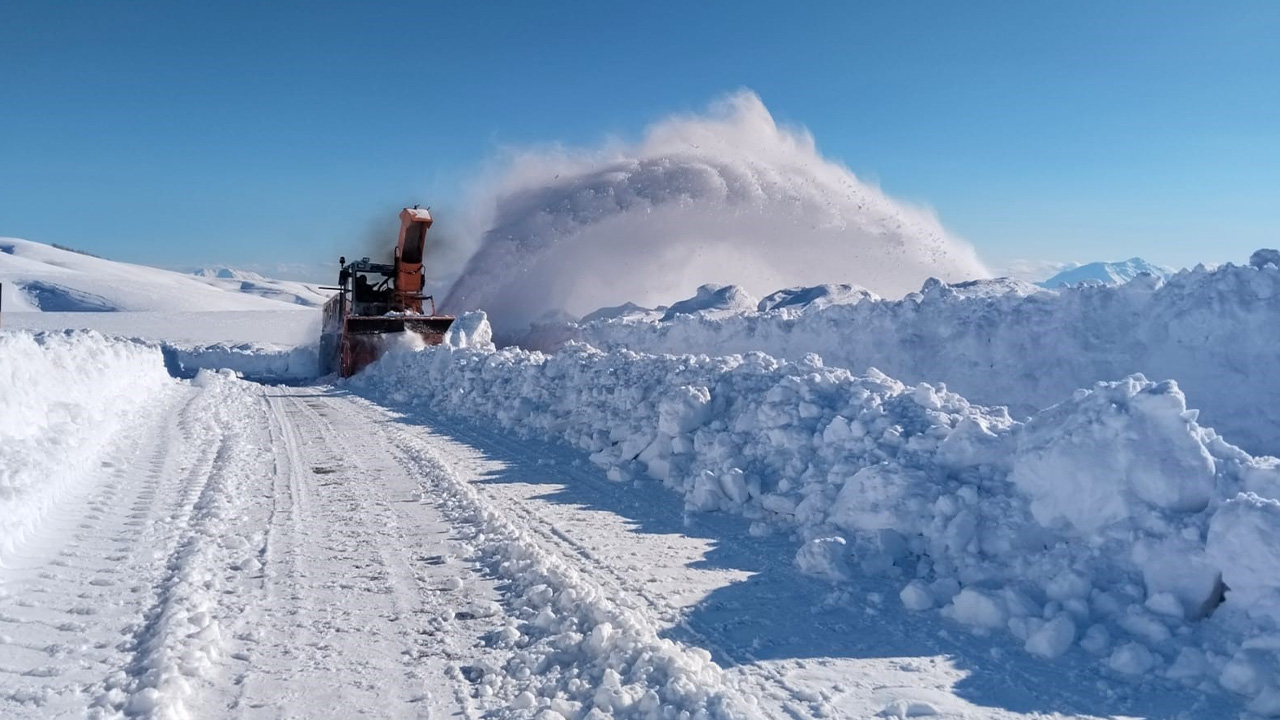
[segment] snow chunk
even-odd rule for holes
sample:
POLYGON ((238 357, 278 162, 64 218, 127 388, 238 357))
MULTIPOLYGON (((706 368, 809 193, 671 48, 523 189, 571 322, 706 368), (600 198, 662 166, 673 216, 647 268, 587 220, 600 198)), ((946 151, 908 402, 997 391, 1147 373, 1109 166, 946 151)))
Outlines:
POLYGON ((815 538, 803 545, 796 555, 795 562, 798 568, 804 573, 835 582, 849 579, 846 539, 836 536, 815 538))
POLYGON ((756 308, 758 312, 767 312, 790 308, 796 310, 805 310, 811 308, 821 308, 844 304, 854 304, 864 299, 873 300, 880 299, 875 294, 861 287, 847 284, 825 284, 811 287, 792 287, 776 291, 761 299, 756 308))
POLYGON ((1065 522, 1083 534, 1091 534, 1108 525, 1130 519, 1140 503, 1175 512, 1195 512, 1206 508, 1215 483, 1215 462, 1205 447, 1199 428, 1187 413, 1185 398, 1173 381, 1157 384, 1136 375, 1120 382, 1096 384, 1093 389, 1032 418, 1021 435, 1010 479, 1032 499, 1031 509, 1037 520, 1048 527, 1065 522))
POLYGON ((1261 269, 1270 266, 1280 268, 1280 251, 1273 249, 1259 249, 1252 254, 1249 259, 1249 264, 1254 267, 1261 269))
POLYGON ((1226 597, 1226 604, 1246 610, 1252 615, 1280 622, 1280 501, 1261 498, 1251 493, 1242 493, 1225 503, 1211 519, 1205 551, 1209 561, 1221 571, 1223 583, 1230 589, 1226 597))
POLYGON ((1030 634, 1025 643, 1025 649, 1032 654, 1048 659, 1056 658, 1066 653, 1076 639, 1076 626, 1069 616, 1063 614, 1055 617, 1030 634))
POLYGON ((662 321, 668 321, 680 315, 687 315, 711 313, 728 314, 754 311, 759 302, 742 288, 736 285, 705 284, 699 287, 694 297, 673 303, 662 317, 662 321))
POLYGON ((1007 619, 1007 611, 1000 599, 984 591, 974 588, 964 588, 942 612, 946 616, 957 622, 983 630, 989 630, 1003 627, 1007 619))
POLYGON ((1156 661, 1155 657, 1146 646, 1135 642, 1129 642, 1115 649, 1108 660, 1108 665, 1117 672, 1131 676, 1140 676, 1144 675, 1155 666, 1156 661))
POLYGON ((934 599, 928 588, 927 584, 918 579, 910 582, 902 589, 899 596, 902 603, 905 608, 912 611, 922 611, 934 607, 934 599))
POLYGON ((457 318, 446 333, 444 344, 450 347, 459 348, 471 348, 479 350, 490 350, 494 349, 492 330, 488 321, 487 314, 483 311, 471 311, 463 314, 457 318))

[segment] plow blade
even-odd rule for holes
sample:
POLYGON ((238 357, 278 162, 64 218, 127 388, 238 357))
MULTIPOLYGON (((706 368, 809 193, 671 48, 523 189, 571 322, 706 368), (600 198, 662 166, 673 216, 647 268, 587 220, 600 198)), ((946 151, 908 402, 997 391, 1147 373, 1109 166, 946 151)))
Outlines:
POLYGON ((340 373, 342 377, 349 377, 375 361, 388 349, 394 346, 395 336, 401 333, 411 333, 417 335, 428 345, 437 345, 443 342, 445 334, 454 322, 454 318, 450 316, 383 316, 379 317, 348 317, 340 349, 340 373))

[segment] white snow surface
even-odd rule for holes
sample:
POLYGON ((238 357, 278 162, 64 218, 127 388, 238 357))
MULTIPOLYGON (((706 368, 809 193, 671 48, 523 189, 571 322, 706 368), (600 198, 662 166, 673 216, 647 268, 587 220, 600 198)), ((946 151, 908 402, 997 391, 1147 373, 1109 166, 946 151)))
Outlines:
POLYGON ((0 567, 16 545, 69 493, 99 470, 97 454, 134 411, 152 402, 171 382, 158 349, 88 333, 5 333, 0 333, 0 547, 0 567))
MULTIPOLYGON (((20 716, 220 716, 236 705, 280 714, 360 701, 382 715, 471 713, 504 717, 799 716, 1018 716, 1012 707, 974 706, 950 687, 964 674, 925 656, 892 671, 859 657, 859 636, 796 623, 790 632, 827 635, 824 653, 778 659, 735 633, 778 596, 779 564, 821 590, 804 590, 770 612, 842 624, 852 612, 890 628, 935 627, 962 666, 986 654, 1007 671, 1062 673, 1076 708, 1122 708, 1080 697, 1193 697, 1191 716, 1280 715, 1280 460, 1260 455, 1280 447, 1280 385, 1269 378, 1280 336, 1280 254, 1257 253, 1250 264, 1052 291, 1011 279, 925 284, 921 292, 888 301, 854 285, 794 286, 756 301, 742 286, 704 286, 690 301, 652 310, 629 302, 578 325, 548 313, 542 335, 558 353, 496 347, 484 313, 463 313, 441 348, 402 347, 334 390, 257 386, 234 377, 296 381, 314 376, 314 309, 259 310, 6 313, 0 356, 0 644, 16 658, 0 667, 0 703, 20 716), (552 477, 572 499, 592 494, 676 520, 663 534, 544 492, 552 477), (710 546, 764 559, 758 575, 703 571, 710 546), (114 317, 103 331, 13 331, 32 317, 36 328, 114 317), (707 517, 736 517, 747 529, 733 536, 707 517), (117 494, 137 494, 132 514, 112 512, 117 494), (139 544, 133 549, 94 547, 99 536, 139 544), (49 633, 84 635, 85 641, 47 643, 49 633), (334 616, 368 632, 335 631, 334 616), (735 600, 701 600, 732 586, 735 600)), ((124 297, 69 283, 76 303, 124 297)))
POLYGON ((898 583, 908 610, 936 612, 979 633, 1010 636, 1040 658, 1101 656, 1096 673, 1235 693, 1256 713, 1278 714, 1280 644, 1261 640, 1280 627, 1280 471, 1274 458, 1254 458, 1199 424, 1176 382, 1153 383, 1139 375, 1091 385, 1022 423, 1002 409, 976 406, 941 385, 905 385, 876 371, 860 376, 826 366, 813 354, 791 363, 759 353, 724 356, 658 356, 572 344, 553 355, 508 348, 498 351, 444 347, 389 355, 350 382, 348 387, 389 404, 458 415, 523 436, 555 439, 583 449, 614 480, 658 483, 683 498, 686 513, 725 511, 746 516, 763 537, 779 530, 797 535, 799 568, 838 585, 886 577, 898 583))
MULTIPOLYGON (((1142 373, 1150 377, 1175 379, 1206 422, 1252 453, 1280 453, 1280 376, 1272 371, 1280 341, 1280 268, 1261 262, 1258 267, 1232 265, 1178 272, 1166 281, 1146 275, 1119 286, 1088 286, 1047 290, 1023 281, 1004 279, 948 284, 933 280, 900 301, 861 297, 855 302, 757 312, 670 315, 660 322, 642 314, 601 320, 543 333, 541 338, 561 341, 572 337, 607 351, 626 348, 649 353, 703 353, 718 355, 758 351, 797 362, 810 352, 821 356, 825 364, 862 372, 873 367, 906 383, 941 382, 974 402, 1008 406, 1016 418, 1031 414, 1101 380, 1142 373)), ((534 346, 547 350, 554 342, 540 342, 534 346)))
POLYGON ((201 278, 187 274, 104 259, 22 239, 0 237, 0 280, 4 285, 3 309, 5 313, 28 311, 49 312, 196 311, 279 310, 298 303, 289 295, 285 302, 260 296, 266 293, 245 289, 245 282, 201 278))

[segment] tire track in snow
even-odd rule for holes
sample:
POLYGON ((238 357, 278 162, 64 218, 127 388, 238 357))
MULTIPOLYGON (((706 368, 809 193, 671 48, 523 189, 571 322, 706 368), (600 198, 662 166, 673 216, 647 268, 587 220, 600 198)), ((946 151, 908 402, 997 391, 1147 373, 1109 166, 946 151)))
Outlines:
MULTIPOLYGON (((578 707, 595 707, 617 717, 657 717, 653 713, 689 713, 714 718, 742 718, 765 717, 755 705, 756 696, 729 679, 704 650, 659 637, 659 625, 650 614, 657 608, 628 601, 625 592, 597 584, 596 577, 605 570, 599 562, 580 565, 565 555, 563 541, 549 549, 532 536, 537 533, 508 516, 511 506, 497 507, 458 474, 456 451, 448 438, 411 432, 402 425, 390 421, 386 411, 360 398, 350 399, 371 426, 382 426, 399 447, 402 460, 455 523, 475 525, 473 541, 487 555, 496 574, 513 585, 506 601, 513 611, 526 614, 524 628, 528 633, 547 632, 545 654, 540 659, 526 636, 512 680, 518 680, 518 662, 533 664, 539 672, 564 671, 559 683, 544 674, 542 687, 530 686, 543 697, 568 698, 578 707)), ((533 716, 518 712, 540 701, 518 681, 507 691, 515 717, 533 716)), ((566 709, 564 714, 576 717, 576 712, 566 709)))
POLYGON ((6 660, 0 673, 10 676, 0 697, 0 715, 7 717, 82 717, 99 705, 110 678, 121 676, 130 659, 130 635, 142 622, 144 610, 154 601, 154 581, 162 574, 164 558, 149 549, 166 535, 171 508, 162 490, 181 469, 169 452, 177 433, 170 419, 192 394, 175 385, 172 391, 157 398, 116 437, 110 441, 99 461, 100 472, 89 478, 85 494, 68 497, 50 512, 41 527, 25 541, 0 572, 0 647, 6 660))
POLYGON ((244 542, 227 529, 243 499, 243 489, 262 467, 261 454, 254 439, 253 406, 242 383, 228 374, 202 374, 194 384, 201 390, 179 416, 187 469, 173 495, 180 499, 172 517, 175 530, 163 546, 167 549, 166 573, 158 583, 156 600, 132 639, 133 657, 124 676, 111 681, 102 703, 109 711, 142 717, 189 718, 188 704, 196 690, 218 672, 222 649, 221 626, 228 612, 221 596, 235 579, 225 573, 244 542))
POLYGON ((501 619, 456 611, 496 596, 491 584, 478 578, 456 554, 449 539, 452 530, 430 505, 421 503, 416 483, 396 464, 384 439, 354 419, 345 403, 335 406, 311 389, 264 388, 273 452, 273 481, 259 486, 259 498, 250 504, 244 523, 263 529, 259 552, 262 582, 249 589, 244 612, 230 630, 229 654, 235 667, 232 685, 209 694, 203 707, 206 715, 252 718, 370 714, 379 717, 479 716, 494 708, 494 701, 470 696, 474 688, 463 676, 463 668, 492 652, 479 646, 482 635, 501 625, 501 619))

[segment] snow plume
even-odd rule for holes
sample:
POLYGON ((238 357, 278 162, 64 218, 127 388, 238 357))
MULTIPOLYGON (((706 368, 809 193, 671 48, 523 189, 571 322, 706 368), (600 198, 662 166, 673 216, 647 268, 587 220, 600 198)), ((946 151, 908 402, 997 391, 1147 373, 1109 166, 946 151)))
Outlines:
POLYGON ((477 248, 449 292, 443 308, 451 313, 480 308, 490 312, 499 338, 512 336, 538 318, 556 312, 583 313, 629 300, 648 305, 671 302, 703 283, 737 283, 757 296, 786 286, 850 282, 891 297, 916 289, 928 275, 958 281, 988 274, 970 245, 948 234, 930 211, 901 204, 819 154, 809 132, 779 126, 757 95, 744 91, 715 103, 706 115, 670 118, 651 127, 638 145, 611 143, 595 151, 543 150, 517 154, 487 195, 490 216, 477 248))

